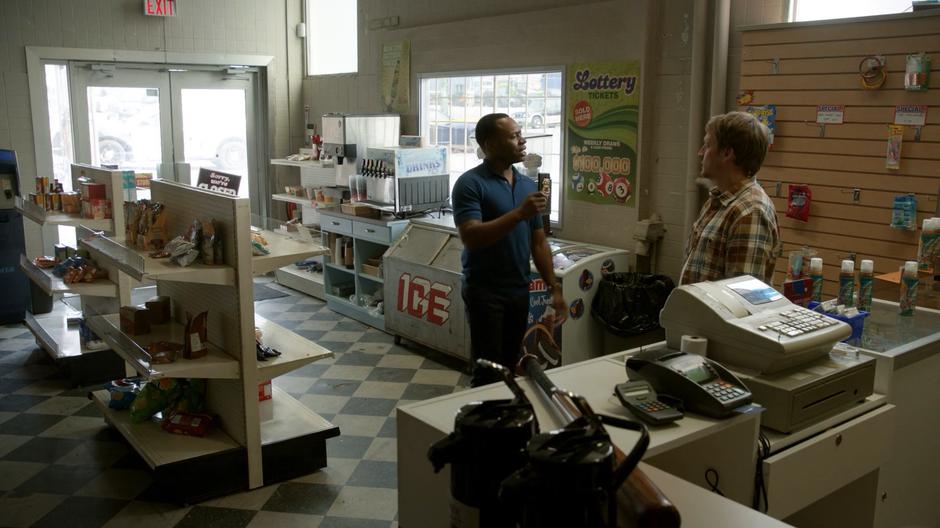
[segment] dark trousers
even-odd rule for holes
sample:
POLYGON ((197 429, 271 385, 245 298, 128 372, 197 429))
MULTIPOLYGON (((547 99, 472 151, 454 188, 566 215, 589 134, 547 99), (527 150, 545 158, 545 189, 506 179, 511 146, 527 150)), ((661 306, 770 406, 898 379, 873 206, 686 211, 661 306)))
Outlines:
POLYGON ((500 363, 513 372, 520 355, 522 340, 526 329, 529 309, 529 297, 527 291, 514 293, 496 292, 465 285, 462 291, 462 295, 467 311, 471 336, 471 358, 473 370, 471 382, 473 387, 500 381, 501 377, 494 370, 476 367, 476 359, 485 359, 500 363))

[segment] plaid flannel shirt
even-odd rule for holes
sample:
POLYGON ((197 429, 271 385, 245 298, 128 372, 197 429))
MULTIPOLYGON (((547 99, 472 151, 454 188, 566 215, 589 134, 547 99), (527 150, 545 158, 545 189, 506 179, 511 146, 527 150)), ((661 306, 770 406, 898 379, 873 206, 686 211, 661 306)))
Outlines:
POLYGON ((777 258, 781 253, 782 249, 774 205, 761 186, 752 180, 734 194, 712 189, 708 200, 704 205, 697 220, 694 224, 687 243, 686 256, 680 279, 680 284, 717 280, 747 274, 771 284, 777 258))

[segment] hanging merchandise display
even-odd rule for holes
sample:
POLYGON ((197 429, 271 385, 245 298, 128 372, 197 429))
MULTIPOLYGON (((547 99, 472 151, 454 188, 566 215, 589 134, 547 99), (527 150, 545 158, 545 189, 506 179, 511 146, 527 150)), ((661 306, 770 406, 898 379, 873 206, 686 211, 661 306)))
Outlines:
POLYGON ((753 106, 749 106, 744 109, 744 111, 755 116, 760 122, 768 128, 769 132, 768 144, 772 146, 774 142, 776 114, 776 105, 772 105, 753 106))
POLYGON ((931 68, 931 60, 929 56, 924 53, 910 54, 906 56, 906 65, 904 82, 906 91, 927 91, 929 87, 929 75, 931 68))
POLYGON ((905 195, 899 195, 894 198, 891 227, 895 229, 912 230, 916 230, 917 204, 917 199, 915 194, 907 194, 905 195))
POLYGON ((901 154, 904 127, 897 125, 889 125, 888 128, 889 132, 886 159, 886 168, 895 170, 900 168, 901 154))
POLYGON ((885 82, 887 76, 885 72, 886 64, 886 60, 884 56, 878 55, 871 55, 862 59, 859 64, 859 73, 861 77, 861 84, 864 89, 879 89, 885 82))
POLYGON ((919 268, 923 270, 931 269, 935 260, 940 258, 940 218, 928 218, 923 220, 921 235, 919 241, 918 254, 919 268))
POLYGON ((788 204, 786 216, 804 222, 808 221, 812 193, 808 185, 798 185, 790 184, 788 192, 788 204))

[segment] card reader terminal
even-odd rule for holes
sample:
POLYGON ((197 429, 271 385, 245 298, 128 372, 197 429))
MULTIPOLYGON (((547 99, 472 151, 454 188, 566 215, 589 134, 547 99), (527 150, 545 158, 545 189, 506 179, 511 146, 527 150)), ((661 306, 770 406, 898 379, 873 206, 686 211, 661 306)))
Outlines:
POLYGON ((721 365, 702 356, 664 348, 640 352, 627 358, 625 365, 629 379, 646 379, 657 392, 675 397, 682 400, 686 410, 712 417, 719 418, 730 415, 734 409, 751 402, 751 394, 747 387, 736 376, 721 365))

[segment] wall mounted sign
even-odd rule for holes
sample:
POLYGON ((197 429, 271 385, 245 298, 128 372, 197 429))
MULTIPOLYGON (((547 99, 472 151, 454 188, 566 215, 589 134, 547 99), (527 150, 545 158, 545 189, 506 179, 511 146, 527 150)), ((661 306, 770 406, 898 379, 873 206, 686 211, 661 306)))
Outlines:
POLYGON ((401 42, 385 43, 382 47, 382 66, 381 85, 383 101, 386 111, 400 113, 408 113, 410 108, 410 41, 399 41, 401 42))
POLYGON ((584 63, 570 65, 567 70, 566 110, 567 120, 567 146, 568 152, 566 172, 570 186, 568 195, 571 199, 603 204, 622 204, 631 207, 635 206, 634 190, 636 186, 635 172, 639 116, 639 89, 640 61, 611 63, 584 63))
POLYGON ((816 123, 823 124, 843 124, 844 120, 844 105, 835 105, 823 104, 817 106, 816 123))
POLYGON ((144 0, 144 13, 148 16, 154 16, 169 17, 176 16, 175 0, 144 0))
POLYGON ((928 105, 897 105, 895 110, 894 125, 919 126, 925 126, 928 105))

